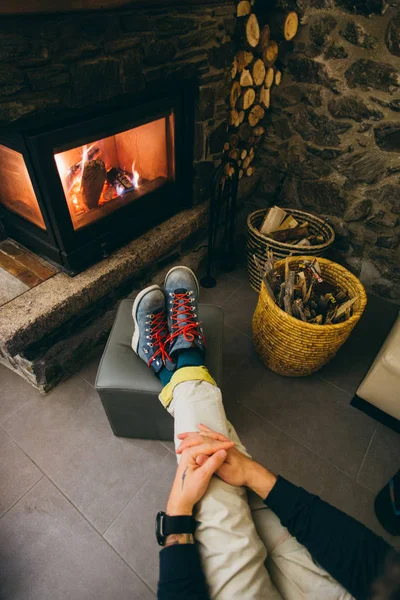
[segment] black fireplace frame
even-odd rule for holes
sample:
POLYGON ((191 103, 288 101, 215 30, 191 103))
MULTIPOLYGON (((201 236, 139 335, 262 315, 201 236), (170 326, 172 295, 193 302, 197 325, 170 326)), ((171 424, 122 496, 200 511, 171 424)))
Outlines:
POLYGON ((46 231, 0 205, 0 217, 8 235, 40 255, 54 262, 70 275, 74 275, 107 256, 115 249, 193 204, 193 169, 195 82, 186 80, 180 84, 175 82, 172 92, 160 97, 160 93, 130 99, 128 107, 126 98, 120 109, 88 115, 83 113, 69 120, 16 131, 0 132, 0 143, 22 154, 24 158, 46 227, 46 231), (175 121, 174 151, 175 181, 167 183, 106 216, 80 229, 74 230, 53 154, 136 127, 167 115, 173 110, 175 121))

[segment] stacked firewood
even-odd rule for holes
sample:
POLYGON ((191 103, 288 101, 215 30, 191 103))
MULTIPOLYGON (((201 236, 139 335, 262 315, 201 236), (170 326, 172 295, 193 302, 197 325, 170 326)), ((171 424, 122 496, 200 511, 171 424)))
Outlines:
POLYGON ((311 261, 305 259, 297 265, 300 271, 290 270, 289 257, 285 259, 284 277, 275 270, 275 263, 272 251, 268 251, 264 268, 254 254, 254 258, 267 291, 270 296, 279 307, 290 315, 304 322, 320 325, 334 324, 345 321, 351 317, 354 303, 358 300, 358 296, 350 298, 347 291, 333 285, 328 282, 322 277, 320 265, 317 259, 311 261))
MULTIPOLYGON (((237 5, 237 27, 236 40, 239 47, 232 64, 231 75, 233 81, 229 97, 230 110, 228 120, 230 128, 228 139, 224 148, 229 157, 237 161, 239 168, 239 177, 250 176, 254 173, 253 161, 256 148, 262 139, 265 130, 262 124, 266 111, 270 106, 270 92, 272 85, 280 85, 282 73, 275 65, 279 51, 279 40, 292 40, 296 34, 298 26, 298 16, 296 12, 275 12, 271 15, 264 13, 260 21, 253 11, 252 3, 247 0, 240 0, 237 5)), ((227 175, 233 175, 234 168, 227 166, 227 175)))
POLYGON ((300 222, 284 210, 277 206, 273 206, 268 210, 260 228, 260 233, 276 241, 290 244, 302 247, 307 247, 322 244, 325 240, 323 234, 314 234, 309 228, 309 223, 305 221, 300 222))

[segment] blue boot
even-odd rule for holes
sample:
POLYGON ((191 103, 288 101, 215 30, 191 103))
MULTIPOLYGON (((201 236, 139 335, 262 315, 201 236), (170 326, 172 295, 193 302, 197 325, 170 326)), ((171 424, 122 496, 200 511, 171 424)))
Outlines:
POLYGON ((137 355, 143 360, 157 373, 160 371, 167 360, 172 368, 172 362, 166 351, 165 345, 169 334, 166 315, 164 294, 158 285, 152 285, 139 293, 135 300, 133 307, 132 314, 135 326, 134 334, 132 340, 132 348, 137 355))
MULTIPOLYGON (((165 281, 164 288, 167 305, 167 316, 169 332, 168 344, 167 349, 169 354, 175 362, 176 360, 176 353, 184 349, 195 348, 203 352, 204 350, 204 335, 198 315, 198 305, 199 287, 197 279, 192 270, 184 266, 179 266, 171 269, 166 276, 165 281)), ((170 368, 168 360, 165 365, 170 368)))

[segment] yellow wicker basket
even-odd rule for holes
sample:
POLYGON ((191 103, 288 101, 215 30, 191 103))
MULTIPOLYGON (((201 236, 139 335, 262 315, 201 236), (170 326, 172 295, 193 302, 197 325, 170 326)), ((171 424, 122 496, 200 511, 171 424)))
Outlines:
MULTIPOLYGON (((327 259, 318 258, 323 278, 330 283, 346 291, 350 298, 359 296, 353 307, 353 315, 346 321, 331 325, 320 325, 306 323, 291 316, 276 305, 262 284, 256 309, 253 318, 253 338, 255 349, 266 366, 274 372, 287 376, 305 376, 313 373, 321 368, 332 359, 348 337, 364 311, 367 302, 367 298, 364 287, 356 277, 343 267, 327 259)), ((312 260, 316 257, 305 256, 288 258, 291 270, 299 270, 299 262, 306 260, 312 260)), ((283 274, 286 261, 282 260, 275 264, 277 271, 283 274)))

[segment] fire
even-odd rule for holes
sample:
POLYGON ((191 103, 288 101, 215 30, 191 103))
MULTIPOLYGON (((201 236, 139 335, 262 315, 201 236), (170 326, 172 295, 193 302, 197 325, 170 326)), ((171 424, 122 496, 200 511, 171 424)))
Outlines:
POLYGON ((134 188, 138 188, 139 186, 139 179, 140 175, 139 174, 135 169, 135 161, 133 161, 132 166, 132 178, 131 180, 134 187, 134 188))
MULTIPOLYGON (((101 150, 101 142, 96 142, 89 146, 85 145, 81 147, 81 160, 74 164, 68 164, 65 155, 68 152, 55 154, 55 160, 58 170, 64 191, 71 213, 77 215, 84 214, 90 210, 86 204, 82 191, 82 177, 86 164, 90 161, 98 160, 102 161, 101 150)), ((119 167, 106 164, 107 173, 101 193, 97 203, 99 207, 121 196, 127 192, 139 187, 140 174, 135 168, 135 161, 133 161, 130 173, 119 167)))

